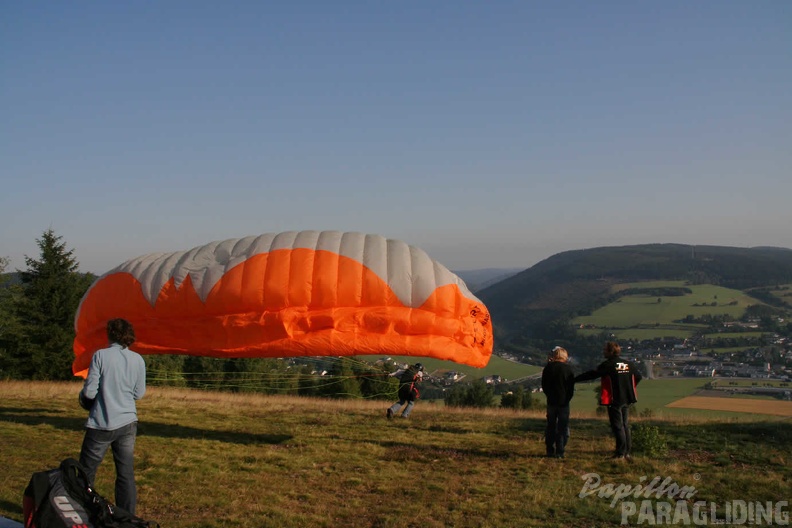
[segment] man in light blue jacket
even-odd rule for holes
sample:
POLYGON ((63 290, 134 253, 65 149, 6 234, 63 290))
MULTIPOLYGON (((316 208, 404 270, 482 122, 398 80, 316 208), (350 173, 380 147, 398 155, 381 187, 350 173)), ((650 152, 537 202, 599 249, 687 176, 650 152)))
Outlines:
POLYGON ((89 479, 93 483, 98 468, 108 448, 112 449, 116 471, 115 492, 115 501, 117 505, 131 513, 135 513, 137 497, 133 465, 133 454, 137 428, 137 415, 135 401, 143 397, 146 387, 146 373, 145 364, 141 356, 128 348, 135 340, 134 330, 130 322, 123 319, 114 319, 107 322, 107 333, 110 346, 94 353, 80 399, 94 400, 91 405, 79 461, 87 471, 89 479))

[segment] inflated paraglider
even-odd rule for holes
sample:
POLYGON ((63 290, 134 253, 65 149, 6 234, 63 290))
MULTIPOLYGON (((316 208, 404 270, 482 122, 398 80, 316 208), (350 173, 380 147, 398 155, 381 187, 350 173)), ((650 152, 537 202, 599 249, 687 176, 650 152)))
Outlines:
POLYGON ((331 231, 305 231, 263 235, 215 242, 183 252, 150 254, 127 261, 99 278, 85 294, 76 313, 73 372, 84 377, 94 351, 106 345, 106 320, 121 317, 133 323, 136 335, 135 351, 144 354, 183 354, 233 358, 314 356, 401 355, 432 357, 479 367, 487 365, 493 346, 492 325, 487 307, 470 292, 462 280, 418 248, 377 235, 331 231))

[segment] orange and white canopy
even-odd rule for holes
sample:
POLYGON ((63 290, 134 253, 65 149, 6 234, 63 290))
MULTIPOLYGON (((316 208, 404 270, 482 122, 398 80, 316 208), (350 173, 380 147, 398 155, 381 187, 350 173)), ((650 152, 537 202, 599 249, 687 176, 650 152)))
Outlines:
POLYGON ((125 318, 134 325, 137 340, 131 348, 142 354, 183 354, 222 357, 283 357, 308 356, 397 355, 432 357, 480 367, 487 365, 493 346, 492 324, 487 308, 468 289, 461 279, 418 248, 377 235, 331 231, 305 231, 267 234, 212 243, 183 252, 150 254, 129 260, 99 278, 84 295, 76 315, 73 373, 85 376, 94 350, 107 346, 105 324, 111 318, 125 318))

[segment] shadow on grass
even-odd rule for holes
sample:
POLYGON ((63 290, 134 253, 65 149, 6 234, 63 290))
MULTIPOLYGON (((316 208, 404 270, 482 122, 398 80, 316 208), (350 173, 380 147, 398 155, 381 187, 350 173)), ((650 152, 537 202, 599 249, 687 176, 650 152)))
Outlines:
MULTIPOLYGON (((792 423, 787 420, 771 422, 763 420, 755 422, 729 422, 721 421, 680 423, 676 421, 637 419, 631 416, 631 430, 633 434, 633 449, 639 454, 652 447, 662 444, 677 457, 687 460, 725 460, 729 463, 762 464, 775 467, 792 454, 792 423), (648 426, 656 428, 656 439, 651 434, 643 439, 635 433, 639 428, 648 426)), ((585 436, 611 439, 610 425, 607 417, 596 418, 573 418, 569 421, 573 437, 585 436)), ((544 435, 545 419, 514 419, 507 424, 507 430, 520 434, 544 435)))
MULTIPOLYGON (((292 435, 272 434, 260 434, 235 431, 215 430, 172 424, 145 421, 138 424, 138 436, 191 439, 201 439, 246 445, 263 444, 280 444, 292 439, 292 435)), ((70 431, 84 431, 85 418, 74 418, 41 414, 34 414, 30 412, 63 412, 59 410, 39 409, 23 409, 0 407, 0 422, 5 422, 21 424, 28 426, 48 425, 58 429, 70 431)))
POLYGON ((494 459, 506 459, 515 457, 519 454, 513 451, 489 449, 452 447, 445 448, 434 445, 426 445, 409 442, 381 441, 370 441, 370 443, 377 444, 387 449, 389 454, 389 458, 397 460, 424 460, 461 458, 474 457, 494 459))
POLYGON ((7 413, 11 414, 16 413, 22 414, 39 413, 58 413, 63 412, 59 409, 37 408, 22 408, 4 407, 0 407, 0 413, 7 413))
POLYGON ((36 413, 46 413, 61 414, 63 409, 46 409, 42 408, 30 409, 20 409, 16 408, 0 407, 0 421, 5 422, 21 424, 31 426, 48 425, 58 429, 73 431, 80 431, 84 430, 85 418, 75 418, 45 414, 33 414, 36 413))
POLYGON ((138 436, 144 436, 168 438, 197 439, 211 440, 223 442, 247 445, 260 444, 280 444, 292 439, 293 435, 273 434, 263 434, 218 430, 204 429, 180 425, 146 421, 138 424, 138 436))
POLYGON ((767 463, 779 453, 792 457, 792 423, 786 422, 761 422, 684 424, 657 422, 643 422, 657 427, 671 449, 696 452, 707 452, 714 455, 728 455, 734 460, 754 463, 759 462, 767 463))
MULTIPOLYGON (((509 424, 510 429, 517 432, 528 433, 539 433, 543 434, 547 425, 546 419, 537 419, 512 419, 509 424)), ((572 418, 569 426, 579 431, 592 432, 597 432, 603 427, 609 428, 608 417, 602 418, 572 418)))
POLYGON ((20 516, 24 513, 21 504, 21 496, 20 498, 20 503, 16 503, 8 501, 0 500, 0 510, 6 511, 15 514, 19 514, 20 516))
POLYGON ((471 429, 458 427, 452 427, 441 425, 432 425, 426 429, 427 431, 434 432, 454 434, 467 434, 472 432, 471 429))

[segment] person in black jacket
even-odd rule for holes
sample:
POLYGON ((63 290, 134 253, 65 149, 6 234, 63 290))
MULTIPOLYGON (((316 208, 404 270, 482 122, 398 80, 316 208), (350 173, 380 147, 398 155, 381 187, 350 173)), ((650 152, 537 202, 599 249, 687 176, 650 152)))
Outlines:
POLYGON ((424 368, 421 363, 417 363, 398 370, 388 376, 399 378, 398 401, 386 410, 386 418, 391 419, 397 413, 405 403, 407 404, 401 414, 401 418, 408 418, 416 401, 419 397, 418 383, 423 379, 424 373, 424 368))
POLYGON ((571 368, 567 363, 569 353, 562 347, 556 346, 549 357, 548 362, 542 372, 542 388, 547 401, 547 421, 545 433, 545 443, 548 457, 564 458, 565 447, 568 441, 570 433, 569 428, 570 402, 574 394, 574 374, 571 368))
POLYGON ((620 358, 621 348, 618 343, 610 341, 605 344, 604 353, 606 360, 594 370, 583 373, 575 378, 575 382, 586 381, 601 378, 601 386, 600 405, 607 405, 610 424, 615 440, 615 448, 614 459, 631 459, 631 437, 629 425, 629 406, 637 402, 636 388, 642 377, 633 363, 620 358))

